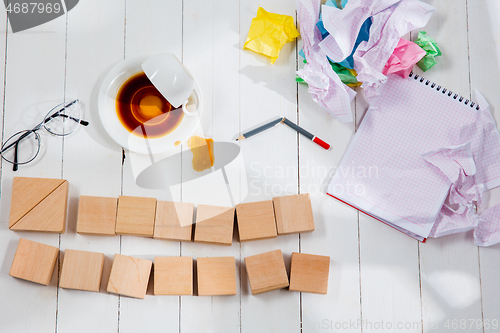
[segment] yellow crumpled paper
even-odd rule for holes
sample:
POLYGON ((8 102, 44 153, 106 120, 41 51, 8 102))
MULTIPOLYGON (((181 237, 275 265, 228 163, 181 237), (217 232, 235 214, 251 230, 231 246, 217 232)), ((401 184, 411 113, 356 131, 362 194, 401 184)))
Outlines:
POLYGON ((282 47, 288 42, 290 42, 300 35, 295 26, 292 16, 270 13, 259 7, 256 17, 252 19, 252 21, 246 42, 245 41, 244 48, 245 48, 267 56, 271 58, 271 64, 274 64, 282 47))

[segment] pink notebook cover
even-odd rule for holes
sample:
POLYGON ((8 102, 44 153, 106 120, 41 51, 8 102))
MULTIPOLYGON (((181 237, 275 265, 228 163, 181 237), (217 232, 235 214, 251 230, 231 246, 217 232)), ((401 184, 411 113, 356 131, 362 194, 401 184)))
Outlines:
MULTIPOLYGON (((479 110, 476 104, 465 100, 441 87, 415 75, 405 78, 391 74, 380 95, 371 105, 344 156, 327 190, 327 194, 421 241, 427 238, 436 220, 450 189, 451 183, 441 170, 426 161, 422 155, 448 147, 455 147, 470 142, 474 152, 487 150, 487 143, 478 128, 479 110)), ((492 179, 500 179, 500 169, 483 165, 484 155, 473 156, 478 166, 476 177, 478 183, 485 183, 492 179)))

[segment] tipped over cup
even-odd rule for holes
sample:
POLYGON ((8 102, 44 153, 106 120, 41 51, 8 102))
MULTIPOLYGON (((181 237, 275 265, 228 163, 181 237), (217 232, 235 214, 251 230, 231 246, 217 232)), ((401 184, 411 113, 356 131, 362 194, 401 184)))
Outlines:
MULTIPOLYGON (((160 53, 148 59, 141 64, 142 69, 148 78, 155 87, 170 104, 175 108, 182 107, 183 112, 188 116, 195 116, 198 112, 199 106, 193 111, 187 111, 187 106, 189 98, 193 93, 197 94, 196 90, 194 90, 195 80, 175 55, 170 53, 160 53)), ((200 97, 196 96, 197 100, 200 97)))

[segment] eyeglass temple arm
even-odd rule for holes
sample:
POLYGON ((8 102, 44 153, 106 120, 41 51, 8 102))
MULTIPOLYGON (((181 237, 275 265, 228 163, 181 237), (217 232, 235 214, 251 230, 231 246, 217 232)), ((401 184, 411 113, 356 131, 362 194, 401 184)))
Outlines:
POLYGON ((78 103, 78 99, 75 100, 67 104, 57 112, 52 115, 51 117, 47 118, 43 121, 43 124, 47 123, 47 122, 56 117, 59 116, 66 118, 72 119, 73 120, 84 126, 90 125, 89 124, 89 122, 84 120, 79 120, 75 118, 64 114, 60 114, 63 110, 76 103, 77 101, 78 103))
POLYGON ((18 169, 18 150, 19 138, 15 144, 14 152, 14 156, 13 171, 17 171, 18 169))
POLYGON ((77 122, 83 126, 85 126, 89 125, 89 122, 84 120, 79 120, 70 116, 62 114, 57 115, 62 117, 71 119, 77 122))
POLYGON ((79 120, 73 117, 63 114, 54 113, 50 118, 46 118, 44 122, 45 123, 46 123, 52 119, 57 117, 59 116, 64 118, 68 118, 77 122, 83 126, 85 126, 89 125, 89 122, 84 120, 79 120))

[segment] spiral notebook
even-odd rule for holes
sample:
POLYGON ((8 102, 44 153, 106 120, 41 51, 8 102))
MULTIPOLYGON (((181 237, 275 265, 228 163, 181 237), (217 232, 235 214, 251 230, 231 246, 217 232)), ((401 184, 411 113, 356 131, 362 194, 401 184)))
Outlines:
POLYGON ((483 114, 479 105, 417 75, 412 73, 405 79, 397 75, 390 75, 379 96, 373 101, 334 175, 327 191, 329 195, 421 241, 427 238, 440 212, 452 184, 443 172, 423 158, 433 152, 447 147, 451 148, 465 146, 470 148, 478 170, 474 176, 477 183, 484 184, 486 189, 498 186, 500 179, 500 157, 493 156, 500 148, 500 136, 489 113, 483 114), (491 128, 493 124, 494 130, 485 137, 485 127, 491 128))

